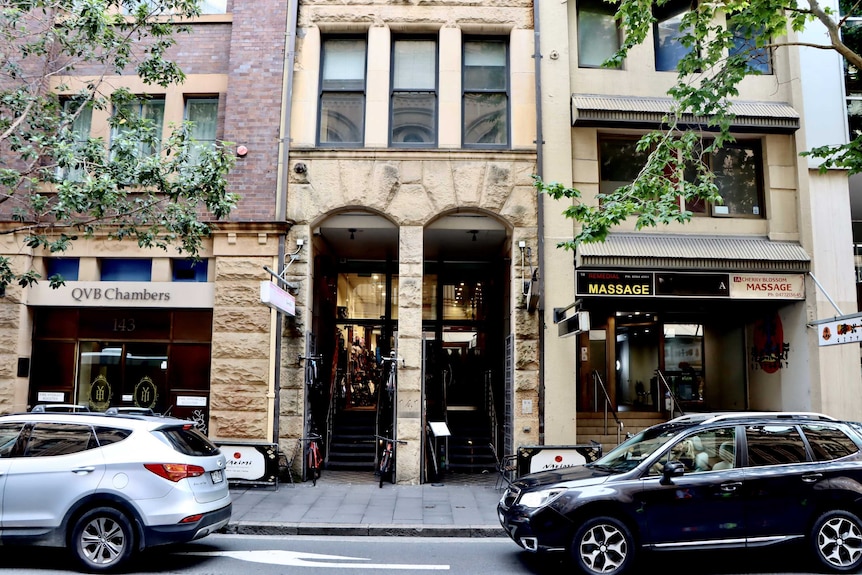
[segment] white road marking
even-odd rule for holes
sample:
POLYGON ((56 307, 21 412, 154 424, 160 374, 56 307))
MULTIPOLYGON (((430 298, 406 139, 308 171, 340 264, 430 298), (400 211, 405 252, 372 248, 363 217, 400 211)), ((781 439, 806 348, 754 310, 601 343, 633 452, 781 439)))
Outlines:
POLYGON ((186 552, 185 555, 227 557, 243 561, 285 566, 370 569, 409 570, 450 570, 450 565, 417 564, 356 563, 362 561, 370 561, 365 558, 341 556, 282 550, 255 550, 253 551, 223 551, 201 552, 186 552))

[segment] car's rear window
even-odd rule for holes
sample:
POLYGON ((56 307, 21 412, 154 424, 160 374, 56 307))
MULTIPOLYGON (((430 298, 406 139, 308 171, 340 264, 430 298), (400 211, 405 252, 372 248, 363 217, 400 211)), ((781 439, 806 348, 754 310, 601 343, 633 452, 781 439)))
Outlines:
POLYGON ((179 426, 165 427, 158 430, 155 433, 160 435, 177 451, 184 454, 194 456, 208 456, 218 454, 220 450, 209 439, 192 426, 179 426))
POLYGON ((95 429, 97 438, 100 446, 104 446, 119 442, 127 438, 131 433, 131 431, 126 429, 121 429, 97 426, 95 429))
POLYGON ((851 438, 837 428, 813 424, 807 424, 802 426, 805 435, 814 453, 816 461, 827 461, 848 456, 857 452, 858 448, 851 438))

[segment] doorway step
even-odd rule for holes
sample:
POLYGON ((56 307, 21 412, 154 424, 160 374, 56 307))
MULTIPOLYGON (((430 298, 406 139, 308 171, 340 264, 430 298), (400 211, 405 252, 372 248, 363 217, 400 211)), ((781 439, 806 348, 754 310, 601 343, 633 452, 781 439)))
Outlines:
POLYGON ((482 474, 495 471, 496 460, 490 445, 492 438, 488 418, 478 409, 473 407, 451 406, 447 409, 448 417, 448 425, 451 435, 448 439, 448 459, 446 463, 446 469, 455 473, 482 474))
POLYGON ((610 412, 607 416, 607 425, 605 429, 605 416, 603 412, 578 412, 576 421, 577 441, 580 444, 596 441, 602 445, 602 452, 607 453, 626 438, 626 434, 634 434, 648 427, 667 421, 667 417, 661 412, 627 411, 619 411, 616 416, 624 423, 618 439, 616 422, 610 412))
POLYGON ((326 468, 328 470, 359 471, 373 471, 375 460, 375 426, 376 412, 372 410, 341 410, 335 417, 326 468))

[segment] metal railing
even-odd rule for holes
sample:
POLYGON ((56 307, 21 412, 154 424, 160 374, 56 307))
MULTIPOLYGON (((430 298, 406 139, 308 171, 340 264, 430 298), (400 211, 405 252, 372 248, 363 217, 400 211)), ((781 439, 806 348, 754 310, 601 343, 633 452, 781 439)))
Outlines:
POLYGON ((678 400, 665 376, 662 371, 657 369, 656 372, 658 382, 664 387, 664 398, 670 402, 668 406, 666 402, 665 408, 669 413, 669 419, 674 419, 676 412, 681 416, 686 414, 680 405, 678 400))
POLYGON ((607 389, 598 371, 593 369, 592 375, 594 386, 594 411, 598 411, 599 393, 600 388, 604 399, 603 406, 604 435, 608 435, 608 413, 612 414, 617 426, 617 445, 622 441, 624 424, 619 418, 617 414, 617 409, 611 400, 607 389))

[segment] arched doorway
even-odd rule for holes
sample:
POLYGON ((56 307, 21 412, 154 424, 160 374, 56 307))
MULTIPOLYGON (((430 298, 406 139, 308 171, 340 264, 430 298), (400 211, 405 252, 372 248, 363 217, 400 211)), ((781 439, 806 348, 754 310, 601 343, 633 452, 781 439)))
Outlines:
POLYGON ((364 209, 343 211, 325 218, 312 227, 313 266, 312 321, 306 336, 305 373, 306 431, 323 435, 325 468, 332 470, 371 472, 379 455, 374 435, 391 435, 394 425, 394 404, 384 385, 391 365, 383 360, 394 350, 397 332, 398 288, 398 227, 384 216, 364 209))
POLYGON ((441 217, 427 226, 424 233, 423 326, 423 394, 425 409, 424 479, 433 481, 455 474, 493 472, 495 459, 491 446, 500 451, 507 423, 511 420, 510 390, 505 389, 506 339, 511 330, 508 313, 510 293, 510 233, 505 224, 486 214, 458 212, 441 217))

